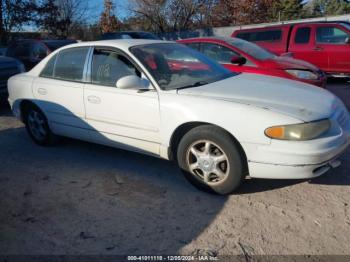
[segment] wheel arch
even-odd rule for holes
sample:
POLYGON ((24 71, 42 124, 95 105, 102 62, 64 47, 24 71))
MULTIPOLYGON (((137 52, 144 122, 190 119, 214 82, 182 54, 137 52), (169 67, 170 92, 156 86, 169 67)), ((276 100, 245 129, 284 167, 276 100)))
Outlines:
POLYGON ((227 131, 226 129, 214 124, 205 122, 201 122, 197 121, 199 122, 188 122, 184 123, 176 128, 173 133, 170 139, 170 145, 168 155, 169 155, 169 159, 177 161, 176 156, 178 146, 183 136, 187 133, 194 128, 205 125, 209 125, 214 126, 222 130, 228 134, 232 139, 237 147, 243 159, 244 165, 244 170, 247 175, 249 172, 248 163, 248 159, 246 154, 242 146, 233 134, 227 131))
POLYGON ((23 99, 19 101, 18 102, 18 106, 20 114, 20 118, 23 123, 24 119, 24 118, 26 111, 29 107, 30 106, 34 106, 38 108, 38 109, 42 111, 38 105, 36 103, 29 99, 23 99))

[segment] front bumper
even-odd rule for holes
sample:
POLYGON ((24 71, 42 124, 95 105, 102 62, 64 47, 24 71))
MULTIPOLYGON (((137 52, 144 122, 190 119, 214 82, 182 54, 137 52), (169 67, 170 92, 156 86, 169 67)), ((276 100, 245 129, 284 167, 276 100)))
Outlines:
MULTIPOLYGON (((317 164, 293 165, 289 165, 273 164, 253 162, 249 162, 249 166, 250 176, 255 178, 276 179, 307 179, 317 177, 324 174, 331 169, 340 166, 341 162, 337 160, 337 156, 334 158, 326 161, 322 163, 317 164)), ((347 144, 345 150, 349 144, 347 144)))
POLYGON ((322 175, 330 169, 339 166, 335 160, 347 149, 350 144, 350 121, 349 119, 343 127, 338 126, 338 131, 335 126, 330 135, 314 140, 298 142, 288 141, 282 141, 272 140, 270 145, 246 145, 244 146, 248 159, 248 164, 250 176, 256 178, 279 179, 303 179, 316 177, 322 175))

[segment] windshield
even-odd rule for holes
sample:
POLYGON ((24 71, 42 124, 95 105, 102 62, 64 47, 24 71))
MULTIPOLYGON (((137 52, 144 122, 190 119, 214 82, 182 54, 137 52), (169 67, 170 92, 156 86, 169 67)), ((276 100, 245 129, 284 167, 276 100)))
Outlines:
POLYGON ((233 39, 226 39, 227 42, 237 48, 249 55, 259 60, 263 60, 272 59, 276 57, 274 54, 263 48, 253 43, 241 39, 235 38, 231 38, 233 39))
POLYGON ((346 28, 346 29, 350 30, 350 24, 348 23, 342 23, 340 24, 346 28))
POLYGON ((193 87, 207 84, 222 80, 236 75, 214 61, 200 53, 183 45, 174 43, 160 43, 158 44, 151 44, 133 47, 130 50, 150 72, 162 89, 167 90, 193 87))

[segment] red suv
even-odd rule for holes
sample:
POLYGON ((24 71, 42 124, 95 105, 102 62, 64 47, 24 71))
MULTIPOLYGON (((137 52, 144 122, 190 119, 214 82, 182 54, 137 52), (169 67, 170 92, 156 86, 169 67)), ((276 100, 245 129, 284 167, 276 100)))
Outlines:
POLYGON ((310 84, 316 85, 320 87, 325 87, 326 83, 326 76, 321 70, 309 63, 286 56, 278 56, 254 44, 241 39, 233 38, 220 38, 198 38, 179 40, 177 42, 182 43, 203 53, 224 66, 228 69, 235 72, 240 72, 260 74, 281 77, 304 82, 310 84))
POLYGON ((286 53, 290 53, 293 57, 307 61, 317 66, 329 75, 350 77, 350 23, 346 22, 314 22, 310 23, 288 24, 250 29, 237 30, 231 35, 257 44, 265 48, 278 55, 286 53))

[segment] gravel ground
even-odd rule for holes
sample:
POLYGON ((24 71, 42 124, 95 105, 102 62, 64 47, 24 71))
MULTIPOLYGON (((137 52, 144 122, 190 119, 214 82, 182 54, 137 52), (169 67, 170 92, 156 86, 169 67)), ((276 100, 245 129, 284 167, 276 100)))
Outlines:
MULTIPOLYGON (((56 147, 44 148, 35 145, 28 137, 22 124, 11 116, 9 109, 3 107, 0 111, 0 254, 120 254, 124 255, 143 254, 204 254, 221 255, 244 254, 312 254, 350 254, 350 160, 350 150, 341 157, 343 166, 311 181, 288 181, 248 179, 236 194, 226 197, 215 196, 200 192, 187 183, 175 165, 169 162, 125 151, 67 139, 56 147)), ((331 83, 329 89, 340 96, 350 108, 350 83, 331 83)))

